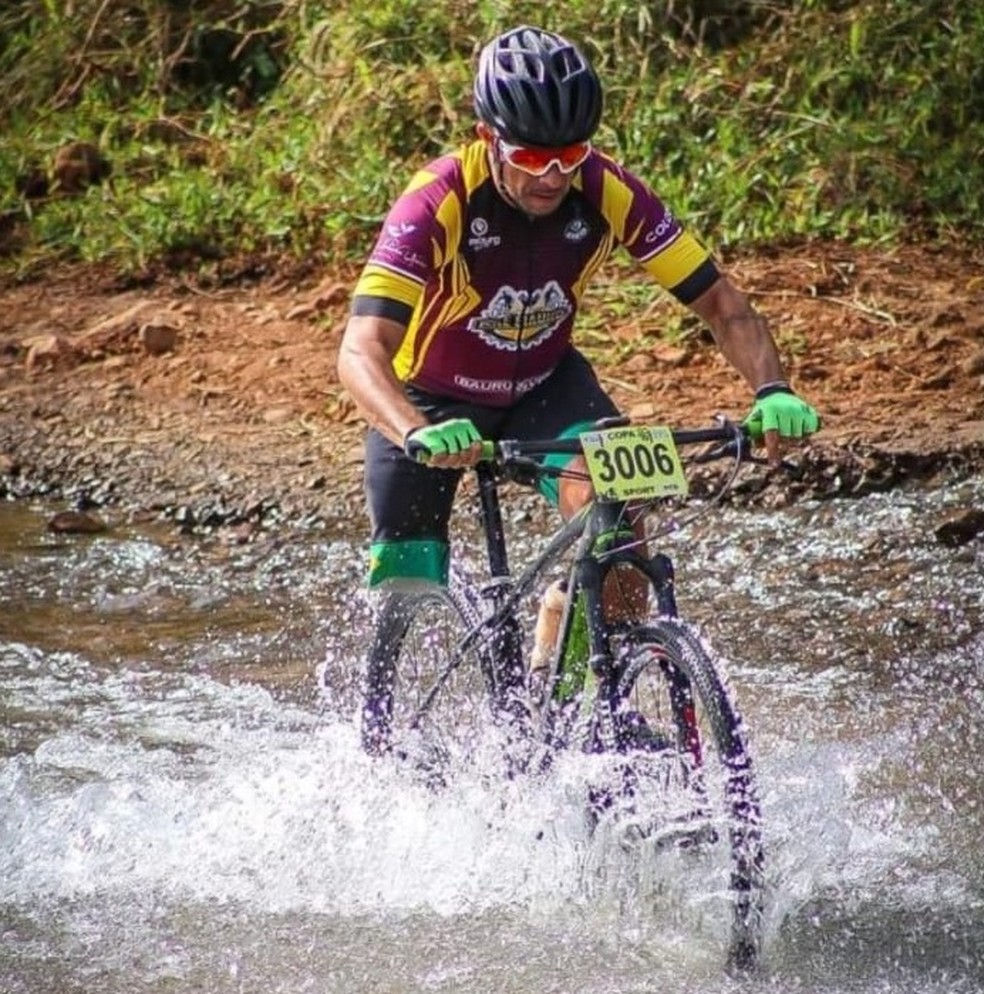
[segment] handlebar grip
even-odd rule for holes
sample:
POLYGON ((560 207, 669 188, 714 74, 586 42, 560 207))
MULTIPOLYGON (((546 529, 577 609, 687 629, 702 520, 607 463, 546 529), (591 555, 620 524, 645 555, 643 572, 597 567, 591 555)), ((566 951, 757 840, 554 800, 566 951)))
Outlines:
POLYGON ((407 456, 417 462, 424 462, 431 453, 427 446, 418 440, 410 438, 408 438, 404 444, 404 451, 407 456))
POLYGON ((752 442, 760 442, 764 436, 764 431, 760 420, 755 422, 747 421, 741 423, 742 432, 745 438, 752 442))
MULTIPOLYGON (((418 462, 425 462, 427 458, 433 454, 427 446, 417 439, 408 438, 404 445, 404 452, 410 458, 418 462)), ((479 457, 480 461, 494 461, 497 457, 497 443, 491 440, 483 439, 481 443, 481 453, 479 457)))

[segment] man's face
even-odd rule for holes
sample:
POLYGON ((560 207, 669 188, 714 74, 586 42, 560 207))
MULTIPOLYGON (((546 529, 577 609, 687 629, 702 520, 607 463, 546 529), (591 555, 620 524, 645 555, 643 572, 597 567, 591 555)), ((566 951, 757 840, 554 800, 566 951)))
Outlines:
POLYGON ((590 143, 583 142, 557 149, 534 149, 526 146, 512 145, 501 139, 483 123, 478 124, 478 133, 486 141, 493 166, 493 175, 500 192, 515 206, 531 217, 542 217, 551 214, 560 206, 570 189, 577 170, 590 153, 590 143))
POLYGON ((563 174, 557 165, 552 165, 547 172, 540 176, 534 176, 504 161, 500 164, 502 168, 502 182, 508 194, 518 208, 531 217, 547 216, 558 208, 567 194, 573 181, 573 174, 563 174))

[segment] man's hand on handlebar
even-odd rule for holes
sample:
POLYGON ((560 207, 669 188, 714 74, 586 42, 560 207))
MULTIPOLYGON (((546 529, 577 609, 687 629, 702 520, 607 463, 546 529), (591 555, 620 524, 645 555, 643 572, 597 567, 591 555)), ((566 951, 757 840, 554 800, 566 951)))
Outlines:
POLYGON ((764 440, 770 464, 776 465, 781 461, 784 440, 805 438, 820 429, 820 420, 817 411, 808 403, 797 396, 787 384, 777 383, 760 388, 756 395, 755 403, 743 422, 754 441, 764 440))
POLYGON ((472 421, 466 418, 458 418, 427 425, 410 430, 404 438, 404 450, 408 457, 435 468, 462 468, 471 466, 478 462, 483 452, 481 436, 472 421))

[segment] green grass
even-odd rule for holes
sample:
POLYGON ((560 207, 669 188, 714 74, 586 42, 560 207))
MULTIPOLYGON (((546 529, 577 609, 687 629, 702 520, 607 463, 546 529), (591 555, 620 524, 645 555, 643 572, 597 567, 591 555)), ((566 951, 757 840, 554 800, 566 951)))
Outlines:
POLYGON ((583 42, 606 82, 607 106, 599 143, 649 178, 672 208, 718 249, 802 238, 834 238, 874 244, 917 238, 982 242, 984 227, 984 5, 934 0, 801 1, 773 2, 573 0, 544 12, 541 4, 495 0, 380 0, 374 5, 216 0, 190 5, 144 0, 124 4, 27 0, 0 10, 0 240, 3 267, 22 274, 64 258, 109 262, 127 271, 160 265, 199 266, 247 253, 277 253, 325 260, 358 258, 366 249, 389 203, 415 167, 472 135, 471 72, 478 45, 500 29, 525 20, 562 31, 583 42), (56 148, 71 140, 93 141, 113 163, 113 180, 82 195, 27 202, 18 191, 18 179, 49 164, 56 148))

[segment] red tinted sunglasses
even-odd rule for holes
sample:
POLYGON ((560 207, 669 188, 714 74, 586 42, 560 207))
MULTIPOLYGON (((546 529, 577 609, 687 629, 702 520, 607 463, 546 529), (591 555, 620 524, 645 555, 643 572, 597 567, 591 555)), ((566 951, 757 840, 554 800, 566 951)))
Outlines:
POLYGON ((502 156, 509 164, 533 176, 544 176, 554 164, 565 176, 581 166, 591 151, 591 143, 586 141, 555 148, 538 148, 508 143, 500 138, 496 140, 502 156))

